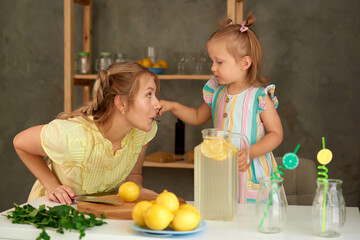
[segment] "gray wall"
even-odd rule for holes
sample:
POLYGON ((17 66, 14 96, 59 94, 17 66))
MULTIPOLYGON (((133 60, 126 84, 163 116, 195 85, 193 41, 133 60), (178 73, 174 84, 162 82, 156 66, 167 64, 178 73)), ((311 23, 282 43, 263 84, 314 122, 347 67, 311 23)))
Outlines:
MULTIPOLYGON (((359 202, 360 178, 359 121, 358 90, 360 86, 360 44, 360 2, 356 0, 322 0, 312 1, 262 0, 254 1, 246 0, 245 11, 254 10, 257 21, 254 28, 263 44, 265 53, 263 75, 270 76, 277 87, 276 94, 280 103, 278 110, 284 127, 284 141, 274 152, 278 157, 294 149, 297 144, 302 145, 297 155, 314 160, 321 145, 321 137, 325 135, 327 147, 333 151, 334 157, 329 166, 329 177, 342 179, 345 198, 348 206, 357 206, 359 202)), ((12 138, 20 131, 31 126, 48 122, 63 110, 63 1, 27 0, 3 0, 0 4, 0 113, 0 211, 10 208, 14 202, 24 203, 35 179, 18 158, 12 146, 12 138)), ((93 0, 93 46, 94 58, 99 51, 125 52, 131 60, 142 59, 144 46, 155 45, 161 49, 160 57, 168 60, 170 66, 167 73, 175 73, 176 65, 170 54, 170 50, 183 51, 205 51, 205 43, 210 34, 217 28, 217 22, 226 15, 226 1, 222 0, 132 0, 93 0)), ((159 191, 166 188, 187 199, 193 199, 193 170, 144 168, 145 185, 159 191)), ((196 107, 202 104, 201 90, 205 81, 172 81, 162 81, 160 98, 178 101, 196 107)), ((149 152, 174 150, 174 126, 176 119, 170 114, 164 114, 157 136, 150 146, 149 152)), ((186 126, 186 152, 201 142, 200 129, 211 126, 211 122, 199 127, 186 126)), ((75 52, 81 51, 81 36, 82 12, 80 6, 75 6, 75 52)), ((81 89, 76 87, 76 107, 81 103, 81 89)), ((185 68, 190 73, 195 69, 190 61, 185 68)), ((205 64, 209 68, 210 62, 205 64)))

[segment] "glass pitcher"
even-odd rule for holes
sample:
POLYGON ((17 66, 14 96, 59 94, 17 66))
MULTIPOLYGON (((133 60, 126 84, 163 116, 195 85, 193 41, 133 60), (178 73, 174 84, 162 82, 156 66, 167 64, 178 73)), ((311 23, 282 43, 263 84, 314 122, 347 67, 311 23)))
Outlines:
POLYGON ((228 131, 214 128, 210 128, 202 131, 203 138, 203 142, 194 148, 194 204, 199 211, 203 219, 208 220, 222 220, 229 221, 233 219, 237 213, 238 193, 238 150, 245 150, 247 159, 249 158, 249 143, 246 137, 237 133, 232 133, 228 131))
POLYGON ((333 179, 323 180, 317 180, 317 190, 314 199, 312 207, 312 221, 313 229, 318 236, 325 237, 335 237, 339 236, 342 228, 345 222, 346 216, 346 207, 344 198, 342 192, 341 185, 343 180, 333 179))
POLYGON ((269 233, 275 233, 280 232, 283 228, 285 224, 286 220, 286 206, 287 204, 285 192, 283 186, 283 179, 278 179, 270 177, 259 178, 259 183, 260 187, 257 197, 255 209, 256 209, 256 223, 257 227, 260 232, 269 233))

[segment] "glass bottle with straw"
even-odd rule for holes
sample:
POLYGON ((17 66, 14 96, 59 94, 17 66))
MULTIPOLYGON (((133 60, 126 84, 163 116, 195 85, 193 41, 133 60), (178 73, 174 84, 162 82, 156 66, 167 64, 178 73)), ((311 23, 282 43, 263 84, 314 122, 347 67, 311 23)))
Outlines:
POLYGON ((273 177, 267 177, 259 179, 260 185, 260 189, 257 197, 256 206, 256 223, 260 232, 269 233, 273 233, 280 232, 283 228, 285 224, 286 220, 286 208, 287 202, 283 186, 283 178, 280 176, 285 174, 279 169, 295 169, 299 163, 299 159, 296 154, 301 145, 298 145, 293 153, 287 153, 283 156, 282 161, 284 166, 277 166, 277 170, 275 172, 273 177))
POLYGON ((317 159, 321 166, 318 166, 318 169, 323 170, 318 172, 319 176, 317 180, 317 190, 314 199, 312 209, 312 223, 314 232, 318 235, 322 237, 335 237, 339 236, 342 228, 345 222, 346 216, 346 208, 344 199, 341 188, 342 180, 334 179, 328 179, 328 169, 325 165, 329 163, 332 159, 333 155, 330 150, 325 148, 325 139, 323 136, 322 141, 323 149, 320 150, 317 155, 317 159))

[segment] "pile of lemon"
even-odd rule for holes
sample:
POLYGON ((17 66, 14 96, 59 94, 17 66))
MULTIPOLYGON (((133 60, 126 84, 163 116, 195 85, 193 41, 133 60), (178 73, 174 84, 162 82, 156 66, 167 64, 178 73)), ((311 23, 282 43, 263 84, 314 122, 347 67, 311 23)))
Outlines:
POLYGON ((233 151, 236 155, 238 151, 236 147, 225 140, 221 138, 211 137, 213 138, 205 139, 201 144, 201 150, 202 154, 209 158, 219 161, 222 161, 226 159, 229 152, 229 151, 233 151))
POLYGON ((149 58, 145 58, 141 60, 136 61, 139 63, 139 64, 147 68, 164 68, 164 69, 168 68, 168 64, 166 60, 162 60, 164 59, 157 61, 159 62, 153 63, 152 60, 149 58))
POLYGON ((173 193, 166 190, 159 194, 155 200, 149 201, 141 201, 135 204, 132 211, 132 217, 136 224, 141 227, 148 227, 149 229, 161 231, 168 227, 172 228, 176 231, 191 231, 197 227, 201 219, 201 217, 198 211, 193 205, 189 204, 184 204, 180 205, 177 196, 173 193))

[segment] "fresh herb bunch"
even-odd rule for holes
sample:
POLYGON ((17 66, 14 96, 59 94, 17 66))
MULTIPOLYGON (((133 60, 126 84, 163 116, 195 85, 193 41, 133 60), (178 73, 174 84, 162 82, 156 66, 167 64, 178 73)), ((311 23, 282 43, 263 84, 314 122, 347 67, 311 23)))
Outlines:
POLYGON ((106 219, 104 215, 101 216, 101 220, 97 220, 95 214, 79 212, 71 206, 67 205, 61 205, 53 207, 46 207, 49 209, 47 210, 45 205, 41 205, 38 209, 29 204, 25 205, 22 207, 14 203, 16 209, 7 213, 7 219, 13 219, 11 223, 24 224, 30 224, 42 229, 42 231, 36 240, 46 239, 47 240, 51 237, 45 232, 45 227, 50 227, 57 228, 57 232, 63 234, 65 229, 77 229, 80 233, 79 239, 85 236, 85 229, 106 224, 102 219, 106 219), (84 216, 87 215, 88 217, 84 216))

